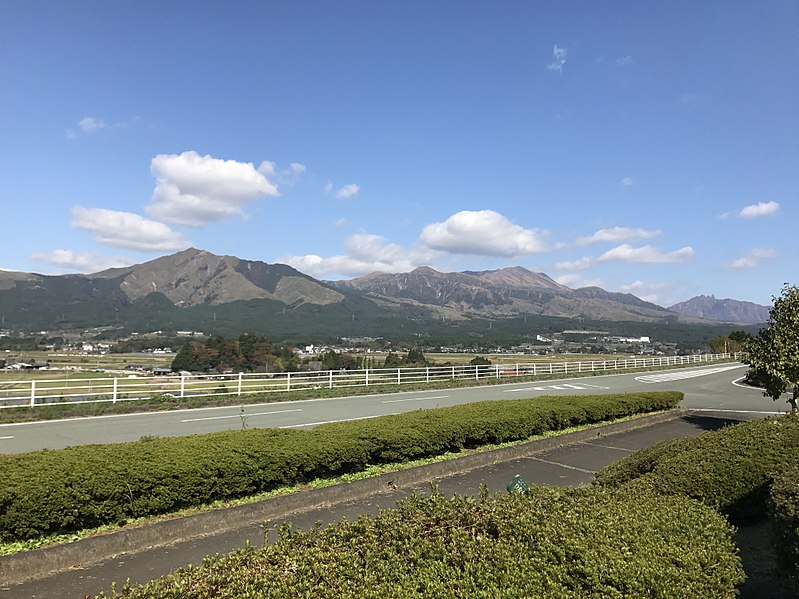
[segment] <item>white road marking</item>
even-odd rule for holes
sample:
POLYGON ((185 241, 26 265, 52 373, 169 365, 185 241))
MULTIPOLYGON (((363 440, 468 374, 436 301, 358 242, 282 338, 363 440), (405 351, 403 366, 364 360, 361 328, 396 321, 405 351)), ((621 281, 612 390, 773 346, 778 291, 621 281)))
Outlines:
POLYGON ((719 413, 746 414, 778 415, 786 414, 788 411, 779 412, 781 411, 766 411, 744 410, 721 409, 707 408, 688 408, 688 411, 693 412, 715 412, 719 413))
POLYGON ((422 401, 426 401, 445 398, 447 398, 450 396, 432 396, 434 397, 416 398, 401 399, 395 400, 390 400, 382 401, 381 403, 385 404, 407 402, 422 401))
POLYGON ((540 462, 560 467, 577 471, 590 474, 595 474, 595 471, 588 470, 577 467, 564 464, 557 462, 535 457, 534 456, 530 456, 527 458, 540 462))
POLYGON ((670 372, 639 376, 634 378, 636 381, 644 383, 653 383, 668 382, 720 373, 733 369, 742 367, 740 364, 697 370, 672 371, 670 372))
POLYGON ((271 415, 283 413, 297 412, 301 412, 301 409, 291 409, 289 410, 282 410, 266 412, 260 412, 252 413, 244 412, 239 414, 223 416, 205 417, 181 420, 182 423, 196 422, 201 421, 217 420, 238 418, 254 416, 271 415))
POLYGON ((276 428, 284 429, 308 427, 326 424, 346 422, 368 419, 380 416, 396 415, 401 414, 398 412, 396 413, 383 414, 375 415, 358 417, 342 419, 338 419, 323 421, 308 423, 281 426, 276 428))
POLYGON ((552 385, 531 387, 517 388, 504 390, 505 393, 517 393, 531 391, 565 390, 579 390, 602 389, 606 390, 611 388, 605 386, 573 384, 562 384, 560 385, 552 385))
POLYGON ((587 442, 580 442, 580 444, 585 445, 601 448, 615 450, 624 452, 633 453, 638 450, 624 448, 608 445, 604 445, 595 443, 587 442))
POLYGON ((13 436, 2 436, 1 438, 0 436, 0 440, 7 440, 12 439, 15 437, 13 436))

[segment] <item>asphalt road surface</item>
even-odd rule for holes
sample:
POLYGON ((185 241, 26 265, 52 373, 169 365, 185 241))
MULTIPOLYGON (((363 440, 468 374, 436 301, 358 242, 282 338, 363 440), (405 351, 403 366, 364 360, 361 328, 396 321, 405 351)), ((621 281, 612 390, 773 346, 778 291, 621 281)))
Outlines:
POLYGON ((392 394, 277 402, 221 407, 81 418, 0 425, 0 453, 17 453, 95 443, 109 443, 135 441, 146 435, 163 437, 188 435, 243 428, 308 428, 324 423, 354 420, 415 410, 458 405, 477 401, 515 399, 547 395, 551 396, 633 392, 637 391, 676 390, 685 393, 683 407, 718 413, 763 415, 785 411, 787 405, 763 397, 761 391, 736 384, 744 376, 746 365, 729 363, 661 371, 630 373, 534 382, 511 383, 492 386, 424 391, 402 391, 392 394))

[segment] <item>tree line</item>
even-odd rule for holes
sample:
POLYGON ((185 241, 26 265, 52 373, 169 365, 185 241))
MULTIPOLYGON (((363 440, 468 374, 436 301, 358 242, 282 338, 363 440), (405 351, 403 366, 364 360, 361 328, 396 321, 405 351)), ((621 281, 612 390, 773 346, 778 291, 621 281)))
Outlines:
POLYGON ((204 342, 190 342, 185 344, 176 355, 171 365, 172 371, 209 372, 223 372, 227 371, 244 372, 280 372, 295 371, 299 369, 300 360, 295 351, 285 346, 275 346, 264 336, 253 334, 244 334, 233 340, 227 340, 219 336, 211 338, 204 342))

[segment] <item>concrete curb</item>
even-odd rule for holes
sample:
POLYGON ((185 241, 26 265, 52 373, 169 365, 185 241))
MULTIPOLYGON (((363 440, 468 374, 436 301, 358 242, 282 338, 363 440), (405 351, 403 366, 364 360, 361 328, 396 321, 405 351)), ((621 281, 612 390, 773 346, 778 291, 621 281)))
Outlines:
POLYGON ((270 520, 284 518, 294 513, 316 509, 356 500, 483 467, 539 453, 562 446, 612 435, 673 420, 685 414, 683 409, 675 409, 667 412, 615 423, 506 448, 498 449, 356 481, 269 499, 256 503, 163 521, 141 527, 104 534, 71 543, 0 557, 0 571, 3 585, 13 585, 62 571, 105 561, 123 553, 133 553, 194 538, 218 533, 270 520))

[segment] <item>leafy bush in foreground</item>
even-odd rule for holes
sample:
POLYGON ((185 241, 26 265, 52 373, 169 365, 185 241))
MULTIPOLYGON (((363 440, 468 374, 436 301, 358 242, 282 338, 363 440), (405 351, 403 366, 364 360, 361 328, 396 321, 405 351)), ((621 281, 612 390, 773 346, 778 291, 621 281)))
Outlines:
POLYGON ((476 501, 470 498, 414 497, 401 501, 396 509, 306 532, 283 528, 277 542, 260 549, 246 548, 223 558, 207 558, 200 566, 184 569, 138 587, 124 589, 113 597, 135 599, 149 597, 190 599, 275 597, 362 598, 409 597, 413 596, 486 598, 663 597, 734 597, 744 576, 732 538, 732 530, 723 517, 699 503, 682 497, 661 497, 645 491, 611 492, 597 488, 564 490, 535 488, 524 495, 500 495, 476 501))
POLYGON ((410 460, 488 443, 525 439, 545 431, 608 420, 621 416, 675 407, 683 394, 670 392, 619 395, 557 397, 482 402, 459 406, 322 426, 311 431, 264 429, 242 430, 174 438, 160 438, 137 443, 80 446, 64 449, 0 456, 0 540, 13 541, 126 521, 130 518, 164 513, 217 500, 251 495, 277 487, 341 473, 359 471, 369 464, 410 460))
POLYGON ((793 467, 774 480, 769 503, 769 514, 779 555, 784 563, 792 573, 795 580, 799 581, 799 467, 793 467))
POLYGON ((788 467, 799 463, 799 416, 792 415, 778 418, 745 422, 707 433, 692 439, 666 441, 616 462, 596 473, 595 484, 612 487, 627 484, 644 486, 660 494, 682 494, 699 500, 738 521, 762 517, 766 514, 766 504, 772 481, 788 467))

